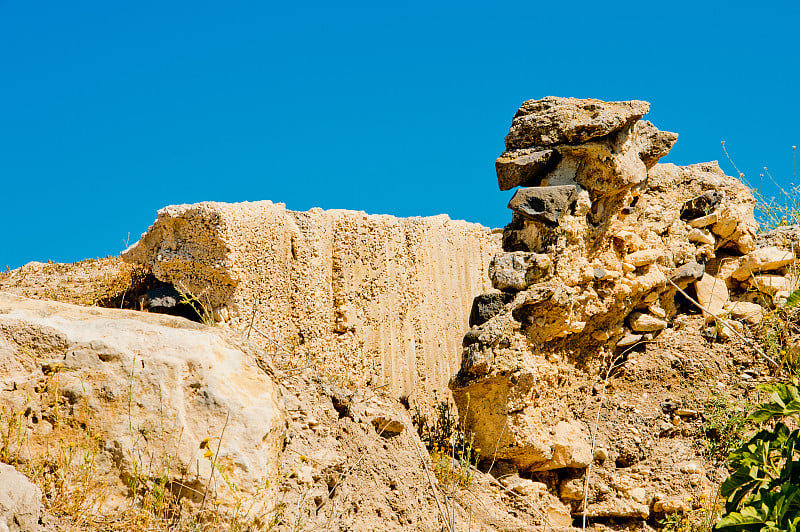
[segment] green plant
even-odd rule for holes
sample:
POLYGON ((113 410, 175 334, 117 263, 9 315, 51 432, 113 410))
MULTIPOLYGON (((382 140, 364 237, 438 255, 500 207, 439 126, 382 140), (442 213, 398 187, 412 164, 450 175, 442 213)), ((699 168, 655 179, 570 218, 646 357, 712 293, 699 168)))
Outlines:
MULTIPOLYGON (((668 514, 658 522, 662 530, 668 532, 709 532, 713 530, 714 524, 719 517, 722 507, 719 503, 718 498, 707 499, 704 495, 700 495, 699 506, 692 510, 685 513, 675 512, 668 514)), ((686 500, 691 503, 691 496, 686 500)))
POLYGON ((411 418, 422 440, 430 453, 435 475, 444 489, 456 487, 469 488, 473 478, 473 472, 479 459, 479 449, 474 449, 474 433, 467 435, 463 430, 451 403, 445 399, 436 403, 434 420, 430 423, 417 406, 411 418))
POLYGON ((766 532, 795 531, 800 529, 800 461, 797 456, 800 439, 800 429, 792 429, 784 421, 787 417, 794 428, 800 423, 800 381, 795 378, 790 383, 761 385, 759 389, 769 395, 767 401, 760 403, 747 419, 765 426, 744 444, 728 456, 729 465, 736 470, 721 484, 720 493, 726 499, 725 512, 716 525, 715 530, 732 531, 761 531, 766 532))
POLYGON ((703 437, 702 442, 705 451, 710 460, 720 462, 726 459, 729 453, 741 446, 745 439, 744 433, 748 425, 746 410, 750 405, 746 402, 742 405, 733 403, 729 397, 723 393, 712 392, 713 396, 704 403, 703 414, 704 419, 701 429, 703 437))

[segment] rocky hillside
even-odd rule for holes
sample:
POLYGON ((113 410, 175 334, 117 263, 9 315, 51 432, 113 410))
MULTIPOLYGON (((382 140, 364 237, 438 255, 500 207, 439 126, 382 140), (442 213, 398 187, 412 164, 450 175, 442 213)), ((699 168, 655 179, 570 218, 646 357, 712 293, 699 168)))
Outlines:
POLYGON ((500 190, 512 190, 510 222, 501 232, 441 217, 401 219, 347 211, 292 212, 272 202, 185 205, 162 208, 152 228, 121 257, 65 265, 33 263, 0 276, 0 461, 15 467, 0 468, 0 529, 163 530, 570 530, 574 526, 597 530, 649 530, 711 513, 726 471, 722 459, 753 386, 776 372, 759 344, 770 319, 796 286, 794 249, 800 244, 796 227, 759 234, 751 191, 711 162, 682 167, 658 163, 678 138, 642 119, 650 104, 547 97, 522 103, 496 164, 500 190), (446 405, 452 396, 461 426, 446 405))

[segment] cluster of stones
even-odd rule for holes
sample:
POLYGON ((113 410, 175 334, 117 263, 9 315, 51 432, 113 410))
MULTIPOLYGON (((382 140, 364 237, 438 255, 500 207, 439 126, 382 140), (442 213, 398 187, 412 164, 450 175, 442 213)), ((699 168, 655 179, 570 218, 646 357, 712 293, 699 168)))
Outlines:
MULTIPOLYGON (((588 375, 599 373, 602 362, 660 334, 680 312, 696 311, 689 299, 699 302, 709 318, 733 318, 754 323, 761 319, 763 301, 754 301, 752 293, 769 295, 779 305, 794 282, 787 273, 795 259, 794 252, 774 243, 762 244, 756 241, 755 202, 749 190, 735 178, 726 176, 715 162, 682 167, 657 163, 677 141, 677 134, 660 131, 643 117, 650 105, 641 101, 615 102, 549 97, 522 103, 505 140, 506 150, 495 162, 500 190, 516 189, 508 205, 514 214, 503 232, 503 251, 494 256, 488 271, 495 291, 474 298, 469 331, 464 337, 461 370, 449 383, 464 423, 475 432, 476 444, 488 458, 502 459, 520 470, 535 471, 586 467, 592 459, 586 422, 575 418, 565 400, 588 375)), ((647 516, 647 501, 633 499, 620 504, 634 509, 630 515, 647 516)))

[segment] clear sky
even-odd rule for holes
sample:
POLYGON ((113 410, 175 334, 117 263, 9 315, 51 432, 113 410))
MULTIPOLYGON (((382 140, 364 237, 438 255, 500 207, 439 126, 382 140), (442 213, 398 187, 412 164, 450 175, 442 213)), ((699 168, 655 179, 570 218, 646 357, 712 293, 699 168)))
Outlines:
POLYGON ((17 267, 31 260, 64 262, 118 253, 149 227, 160 207, 180 203, 271 199, 299 211, 313 207, 354 209, 403 216, 440 214, 498 227, 509 221, 508 192, 498 192, 493 168, 513 114, 523 100, 552 95, 597 98, 607 100, 643 99, 652 102, 650 118, 659 128, 681 134, 666 162, 684 164, 724 158, 720 143, 723 139, 737 164, 755 185, 764 166, 785 185, 793 179, 792 145, 800 144, 798 86, 800 8, 796 2, 455 2, 311 2, 140 0, 135 2, 0 0, 0 267, 17 267))

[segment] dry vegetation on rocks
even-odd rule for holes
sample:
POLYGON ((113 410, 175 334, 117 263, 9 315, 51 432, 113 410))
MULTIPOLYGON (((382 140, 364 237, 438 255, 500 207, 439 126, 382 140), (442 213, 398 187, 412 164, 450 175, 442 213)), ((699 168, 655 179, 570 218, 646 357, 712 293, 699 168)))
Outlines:
POLYGON ((763 398, 754 387, 798 371, 800 336, 792 293, 797 286, 796 255, 800 232, 794 225, 759 233, 751 191, 712 162, 681 167, 658 163, 678 138, 644 120, 649 103, 547 98, 525 102, 516 114, 496 165, 499 188, 512 191, 510 224, 501 232, 443 217, 402 219, 345 211, 292 212, 272 202, 170 206, 162 210, 152 228, 124 256, 69 264, 34 263, 0 274, 0 463, 0 499, 0 530, 371 530, 483 531, 612 530, 710 531, 721 512, 720 484, 730 472, 726 458, 754 428, 744 413, 763 398))

